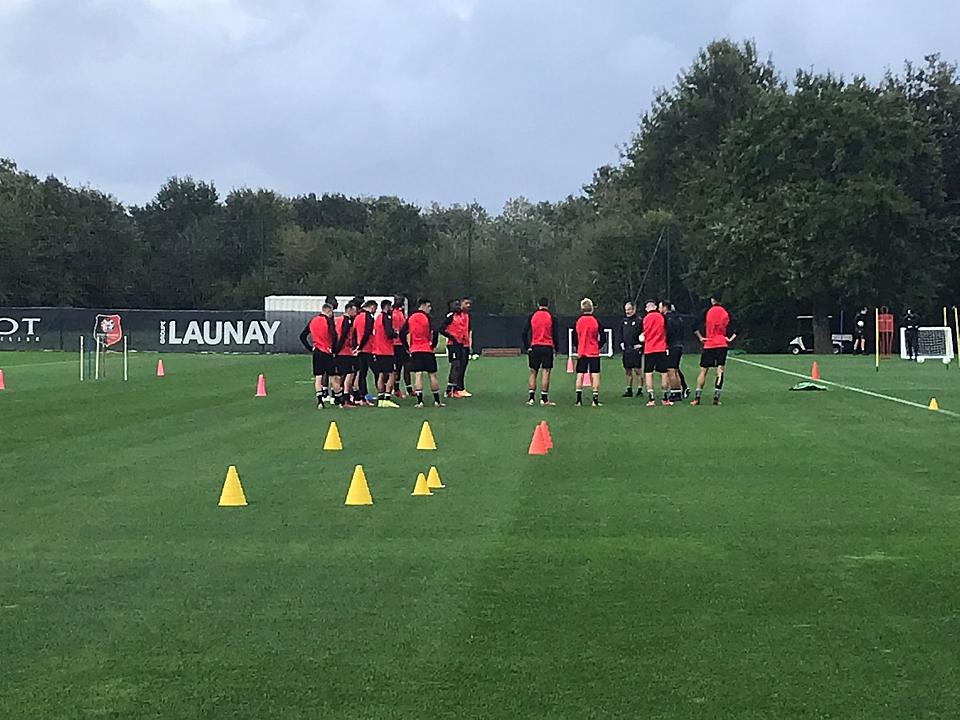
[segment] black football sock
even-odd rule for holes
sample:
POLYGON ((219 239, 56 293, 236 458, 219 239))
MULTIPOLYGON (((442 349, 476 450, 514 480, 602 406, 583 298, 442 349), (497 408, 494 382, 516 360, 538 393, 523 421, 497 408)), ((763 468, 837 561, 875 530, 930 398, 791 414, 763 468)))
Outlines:
POLYGON ((593 396, 592 401, 594 405, 598 405, 599 403, 599 392, 593 392, 593 396))
POLYGON ((542 403, 547 403, 549 400, 549 394, 546 392, 541 392, 540 399, 542 403))
POLYGON ((529 402, 534 402, 535 398, 535 390, 530 389, 532 390, 527 391, 529 392, 529 402))
POLYGON ((414 390, 412 385, 408 384, 406 386, 406 390, 408 395, 413 395, 415 391, 414 390))
POLYGON ((322 406, 323 404, 323 395, 322 391, 317 391, 316 394, 316 398, 318 406, 322 406))
POLYGON ((576 400, 577 404, 581 404, 582 402, 582 390, 577 390, 576 393, 576 400))
POLYGON ((416 391, 416 396, 418 405, 419 404, 423 404, 423 394, 422 390, 420 391, 416 391))
POLYGON ((441 400, 440 393, 439 391, 435 391, 434 393, 433 391, 433 397, 436 404, 441 404, 441 400))
POLYGON ((648 390, 648 401, 650 402, 654 402, 655 400, 655 396, 653 391, 652 390, 648 390))
POLYGON ((695 399, 700 401, 702 393, 702 389, 698 388, 695 391, 695 399))

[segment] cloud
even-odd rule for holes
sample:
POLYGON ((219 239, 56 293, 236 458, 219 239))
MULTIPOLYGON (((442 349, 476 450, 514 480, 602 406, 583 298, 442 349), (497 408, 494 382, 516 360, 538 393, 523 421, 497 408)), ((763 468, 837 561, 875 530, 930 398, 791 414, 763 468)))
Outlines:
POLYGON ((188 174, 214 181, 222 192, 241 185, 268 186, 286 193, 337 191, 353 194, 397 194, 419 203, 479 201, 494 211, 511 195, 553 200, 578 191, 599 165, 617 161, 617 146, 627 141, 657 88, 668 86, 699 49, 716 36, 753 37, 788 77, 797 66, 879 76, 885 68, 939 49, 952 59, 960 56, 955 34, 960 8, 939 0, 928 3, 922 16, 896 0, 836 2, 765 0, 678 1, 660 4, 618 0, 592 4, 523 0, 284 0, 73 0, 0 0, 0 89, 7 111, 0 116, 0 151, 31 171, 95 185, 131 203, 145 203, 168 176, 188 174))

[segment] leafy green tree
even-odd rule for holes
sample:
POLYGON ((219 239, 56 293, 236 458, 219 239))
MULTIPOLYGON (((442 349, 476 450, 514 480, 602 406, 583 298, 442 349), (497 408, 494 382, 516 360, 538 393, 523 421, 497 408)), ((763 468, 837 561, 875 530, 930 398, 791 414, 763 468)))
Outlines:
POLYGON ((931 298, 942 280, 944 263, 949 259, 953 227, 941 217, 943 194, 939 154, 928 129, 916 123, 903 94, 875 89, 859 78, 848 84, 830 75, 819 76, 801 72, 797 75, 795 92, 768 92, 749 115, 733 125, 714 170, 707 241, 691 249, 691 279, 702 294, 720 286, 743 312, 761 314, 767 309, 792 302, 814 314, 816 351, 827 352, 830 346, 828 315, 845 302, 901 305, 931 298))
POLYGON ((222 274, 223 257, 221 235, 223 220, 223 207, 213 184, 174 177, 162 186, 154 200, 142 208, 134 208, 132 214, 140 229, 146 252, 144 287, 148 302, 155 307, 175 308, 206 308, 222 274))

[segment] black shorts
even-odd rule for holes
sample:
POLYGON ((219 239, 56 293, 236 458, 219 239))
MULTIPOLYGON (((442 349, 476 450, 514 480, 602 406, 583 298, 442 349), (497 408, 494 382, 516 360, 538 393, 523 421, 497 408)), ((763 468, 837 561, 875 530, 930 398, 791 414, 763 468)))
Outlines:
POLYGON ((587 373, 596 374, 600 373, 600 357, 578 357, 576 365, 576 372, 579 374, 587 373))
POLYGON ((339 355, 335 357, 334 362, 335 374, 342 377, 349 375, 357 371, 358 367, 358 359, 352 356, 339 355))
POLYGON ((394 355, 373 355, 370 367, 377 374, 389 374, 393 372, 394 366, 394 355))
POLYGON ((668 369, 668 356, 666 352, 660 352, 656 353, 644 354, 644 373, 651 373, 656 372, 659 373, 665 373, 668 369))
POLYGON ((679 369, 683 351, 682 346, 674 346, 668 348, 667 367, 669 369, 679 369))
POLYGON ((553 369, 554 363, 554 349, 549 346, 541 346, 533 346, 529 349, 528 354, 529 368, 536 371, 541 369, 548 370, 553 369))
POLYGON ((642 357, 640 352, 635 349, 625 349, 622 354, 622 362, 624 369, 640 369, 642 366, 642 357))
POLYGON ((727 355, 727 348, 712 348, 710 349, 705 349, 701 352, 700 363, 700 368, 709 368, 725 366, 727 355))
POLYGON ((318 376, 335 374, 334 361, 334 355, 322 352, 314 348, 312 355, 313 376, 318 376))
POLYGON ((437 359, 435 354, 431 352, 416 352, 411 355, 409 366, 410 372, 418 372, 437 373, 438 369, 437 359))
POLYGON ((403 346, 395 345, 394 348, 394 371, 398 374, 402 372, 409 362, 410 358, 408 352, 403 346))

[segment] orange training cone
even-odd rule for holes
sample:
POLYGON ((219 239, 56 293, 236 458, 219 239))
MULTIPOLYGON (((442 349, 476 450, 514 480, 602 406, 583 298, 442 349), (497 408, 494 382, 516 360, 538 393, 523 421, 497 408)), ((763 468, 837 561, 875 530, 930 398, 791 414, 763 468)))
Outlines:
POLYGON ((542 431, 547 449, 549 450, 553 449, 552 437, 550 436, 549 428, 547 423, 544 419, 541 424, 542 431))
POLYGON ((815 360, 812 365, 810 377, 814 380, 820 380, 820 374, 818 364, 815 360))
POLYGON ((258 378, 256 393, 255 397, 266 397, 267 395, 265 384, 265 379, 263 374, 261 373, 258 378))
POLYGON ((574 365, 572 357, 568 355, 566 367, 566 371, 569 375, 574 373, 574 365))
POLYGON ((4 390, 5 388, 5 383, 4 378, 3 371, 4 370, 0 369, 0 391, 4 390))
POLYGON ((164 365, 162 359, 158 359, 156 371, 156 377, 165 377, 165 372, 164 365))
POLYGON ((543 428, 542 425, 537 425, 533 434, 528 451, 528 455, 546 455, 548 450, 543 432, 543 428))
POLYGON ((592 377, 590 372, 585 372, 587 373, 583 373, 582 382, 582 387, 587 388, 592 387, 592 377))

